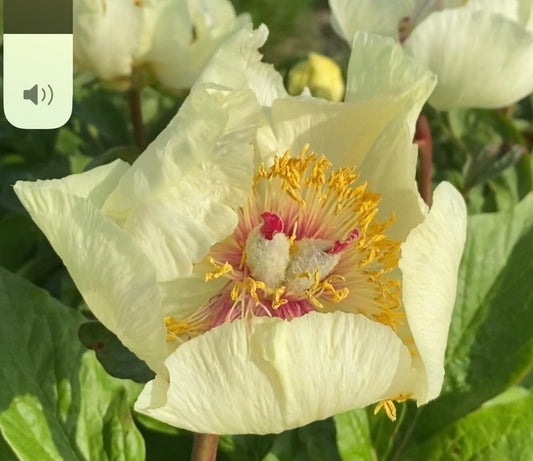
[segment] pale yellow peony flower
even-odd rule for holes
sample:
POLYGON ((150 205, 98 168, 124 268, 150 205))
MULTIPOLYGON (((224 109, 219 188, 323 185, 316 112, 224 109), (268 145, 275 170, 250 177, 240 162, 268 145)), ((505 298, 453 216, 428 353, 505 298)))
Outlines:
POLYGON ((298 63, 289 71, 287 87, 290 94, 295 95, 300 95, 305 88, 308 88, 312 95, 318 97, 333 101, 343 101, 345 86, 341 70, 337 63, 327 56, 316 53, 310 53, 307 59, 298 63))
POLYGON ((329 0, 332 11, 332 22, 335 29, 350 43, 356 31, 363 30, 389 36, 403 42, 405 50, 438 76, 438 85, 428 101, 436 108, 443 110, 460 107, 500 108, 512 104, 533 91, 533 0, 329 0))
MULTIPOLYGON (((217 68, 222 61, 226 70, 236 73, 243 65, 242 48, 257 47, 263 45, 267 33, 264 25, 254 32, 250 17, 246 14, 236 17, 230 0, 74 0, 74 62, 77 70, 90 70, 100 79, 111 82, 129 81, 135 69, 148 69, 160 83, 172 90, 189 89, 215 60, 217 68)), ((226 85, 224 72, 216 81, 226 85)))
POLYGON ((421 200, 414 181, 417 151, 411 141, 418 112, 436 81, 390 40, 358 34, 348 70, 346 102, 336 103, 310 97, 287 97, 279 86, 279 76, 253 62, 249 65, 255 89, 226 90, 205 84, 195 86, 176 117, 131 167, 121 161, 59 180, 16 183, 15 192, 65 263, 91 311, 158 374, 140 394, 135 409, 170 424, 198 432, 219 434, 279 432, 355 408, 376 403, 394 417, 394 402, 413 397, 420 405, 438 396, 442 385, 444 349, 456 290, 456 276, 465 238, 466 214, 462 197, 448 182, 437 187, 430 211, 421 200), (378 57, 373 66, 362 65, 371 57, 378 57))

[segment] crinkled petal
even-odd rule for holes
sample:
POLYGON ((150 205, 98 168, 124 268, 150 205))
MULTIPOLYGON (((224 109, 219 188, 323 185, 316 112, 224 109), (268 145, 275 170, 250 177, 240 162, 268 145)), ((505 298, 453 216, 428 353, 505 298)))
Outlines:
POLYGON ((429 101, 435 108, 445 110, 456 107, 470 107, 495 108, 510 105, 533 91, 533 36, 516 23, 499 14, 489 14, 482 11, 471 11, 461 8, 432 13, 413 32, 405 43, 405 47, 415 58, 438 75, 438 85, 429 101))
POLYGON ((416 120, 424 104, 436 85, 436 76, 423 67, 410 56, 406 54, 401 46, 389 39, 362 32, 355 34, 348 69, 347 83, 345 101, 352 102, 374 99, 378 105, 386 102, 392 106, 400 105, 398 117, 406 120, 410 128, 411 136, 414 135, 416 120))
POLYGON ((120 179, 129 170, 129 164, 121 160, 117 160, 111 163, 88 171, 81 174, 72 175, 65 177, 60 180, 38 181, 42 190, 53 189, 68 195, 73 195, 81 198, 90 200, 96 207, 100 209, 107 198, 117 185, 120 179))
POLYGON ((329 0, 329 4, 332 11, 332 22, 336 31, 351 43, 355 33, 362 30, 372 32, 381 35, 389 36, 398 39, 398 26, 401 19, 409 15, 413 4, 413 0, 329 0))
POLYGON ((99 211, 97 202, 101 201, 101 195, 116 185, 117 174, 124 166, 116 162, 79 175, 74 175, 61 180, 26 182, 19 181, 15 186, 15 192, 33 219, 44 233, 64 263, 90 309, 101 322, 118 336, 121 341, 156 372, 165 374, 166 370, 163 364, 166 354, 165 332, 162 311, 153 267, 129 236, 99 211), (81 184, 80 190, 76 190, 75 184, 81 184), (92 182, 92 191, 88 185, 92 182))
POLYGON ((112 80, 122 77, 128 77, 132 71, 133 58, 139 48, 142 10, 130 0, 114 0, 108 1, 78 0, 73 3, 74 10, 73 14, 74 44, 74 62, 77 70, 90 70, 103 80, 112 80), (121 31, 117 35, 117 30, 121 31))
POLYGON ((122 225, 125 231, 132 236, 156 268, 159 282, 188 276, 192 270, 192 264, 201 261, 212 245, 229 235, 237 224, 236 209, 245 202, 251 189, 255 169, 252 144, 257 126, 263 122, 262 110, 250 89, 234 92, 209 89, 203 85, 195 88, 171 123, 146 150, 123 177, 117 188, 104 205, 104 211, 122 225))
POLYGON ((222 43, 198 78, 197 82, 213 82, 232 89, 249 88, 253 90, 260 104, 265 107, 270 107, 275 99, 287 96, 282 77, 271 64, 261 62, 262 55, 257 51, 265 42, 268 36, 268 29, 263 23, 256 30, 252 29, 251 21, 245 14, 239 18, 242 26, 238 29, 222 43))
POLYGON ((283 320, 263 317, 227 323, 183 344, 166 361, 170 376, 170 382, 158 377, 146 386, 135 405, 136 410, 178 427, 202 433, 225 434, 254 433, 276 433, 358 407, 364 406, 388 397, 409 381, 411 359, 407 349, 391 329, 359 315, 337 312, 330 314, 312 313, 289 322, 283 320))
POLYGON ((261 62, 262 54, 257 50, 263 46, 268 36, 268 29, 263 23, 254 31, 251 19, 248 15, 241 15, 235 22, 232 30, 214 52, 209 61, 198 77, 198 82, 214 82, 227 88, 236 89, 247 87, 253 89, 262 105, 267 104, 262 101, 260 95, 265 92, 265 88, 268 84, 268 93, 277 90, 284 93, 282 79, 272 66, 261 62), (254 80, 258 77, 262 80, 258 83, 254 80))
POLYGON ((259 102, 264 108, 269 109, 272 105, 274 100, 285 97, 288 95, 283 83, 283 79, 280 73, 276 71, 272 65, 261 62, 257 62, 248 66, 245 70, 245 74, 247 81, 246 86, 254 91, 259 102))
POLYGON ((443 182, 434 191, 433 205, 424 222, 412 230, 402 247, 399 267, 402 273, 403 300, 409 326, 424 367, 427 380, 427 388, 422 390, 417 396, 419 404, 423 404, 439 395, 442 386, 444 374, 444 356, 451 315, 455 300, 458 269, 466 238, 466 207, 463 199, 457 190, 448 183, 443 182))

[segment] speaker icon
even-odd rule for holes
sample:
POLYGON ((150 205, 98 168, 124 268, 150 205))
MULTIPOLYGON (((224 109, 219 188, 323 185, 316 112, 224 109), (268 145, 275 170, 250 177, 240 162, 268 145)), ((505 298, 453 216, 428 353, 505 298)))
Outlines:
POLYGON ((31 89, 23 91, 23 99, 28 100, 32 102, 36 105, 43 103, 47 100, 47 105, 51 104, 54 98, 54 94, 53 89, 51 85, 47 85, 47 89, 43 88, 44 87, 39 88, 38 84, 35 84, 31 89), (39 95, 41 95, 40 102, 39 99, 39 95))

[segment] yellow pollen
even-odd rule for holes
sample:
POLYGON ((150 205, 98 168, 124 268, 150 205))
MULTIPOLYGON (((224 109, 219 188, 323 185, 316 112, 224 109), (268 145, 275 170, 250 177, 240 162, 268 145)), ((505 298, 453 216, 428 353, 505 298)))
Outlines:
MULTIPOLYGON (((310 302, 317 308, 323 308, 323 305, 317 298, 321 296, 325 296, 335 303, 338 303, 346 299, 349 293, 349 289, 345 287, 339 291, 331 284, 335 280, 346 281, 343 276, 334 274, 321 281, 319 271, 316 270, 313 277, 314 280, 312 286, 307 289, 305 293, 310 302)), ((305 278, 311 278, 311 274, 307 272, 301 274, 300 277, 305 278)))
POLYGON ((231 299, 235 302, 242 298, 246 294, 250 294, 256 306, 259 305, 260 301, 259 296, 257 293, 258 290, 266 291, 266 286, 264 282, 256 280, 250 277, 246 277, 245 281, 237 282, 232 289, 231 294, 231 299))
POLYGON ((400 394, 393 398, 380 401, 376 406, 374 410, 374 415, 376 415, 383 407, 388 417, 392 421, 396 421, 397 415, 396 408, 394 402, 400 403, 405 401, 411 397, 412 393, 407 394, 400 394))
POLYGON ((281 296, 284 292, 285 291, 285 287, 283 286, 275 290, 274 295, 274 299, 272 303, 272 308, 275 310, 279 308, 281 306, 287 303, 288 301, 287 299, 281 298, 281 296))
POLYGON ((182 320, 178 320, 173 317, 166 317, 164 319, 167 332, 166 337, 166 341, 172 341, 182 339, 186 340, 191 338, 197 336, 205 331, 205 327, 203 326, 201 322, 191 322, 182 320))
POLYGON ((215 270, 206 274, 205 281, 210 281, 208 280, 216 279, 230 272, 233 272, 233 267, 227 262, 222 264, 218 262, 211 257, 209 257, 209 262, 214 266, 215 270))

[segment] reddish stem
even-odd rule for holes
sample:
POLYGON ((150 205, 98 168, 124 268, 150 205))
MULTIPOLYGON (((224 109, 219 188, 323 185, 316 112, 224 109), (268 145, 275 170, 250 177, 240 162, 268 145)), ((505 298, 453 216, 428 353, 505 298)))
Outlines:
POLYGON ((191 457, 191 461, 216 461, 216 456, 218 444, 218 435, 207 434, 203 434, 195 433, 194 436, 193 448, 191 457))
POLYGON ((146 146, 146 139, 142 113, 141 96, 141 90, 133 87, 128 91, 128 99, 130 114, 132 125, 135 144, 142 152, 146 146))
POLYGON ((418 118, 416 126, 415 143, 419 145, 420 161, 419 166, 418 181, 419 191, 425 203, 429 206, 431 206, 432 200, 432 186, 431 182, 432 178, 432 163, 433 141, 430 126, 427 117, 422 113, 418 118))

